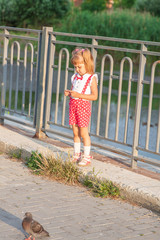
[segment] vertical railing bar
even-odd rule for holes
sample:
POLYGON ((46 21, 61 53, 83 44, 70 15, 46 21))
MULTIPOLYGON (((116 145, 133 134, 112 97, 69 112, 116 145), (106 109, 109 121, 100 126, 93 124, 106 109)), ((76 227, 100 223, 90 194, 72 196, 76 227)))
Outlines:
POLYGON ((160 139, 160 100, 159 102, 159 113, 158 122, 157 131, 157 135, 156 148, 156 153, 159 153, 160 139))
MULTIPOLYGON (((51 113, 52 97, 52 93, 53 75, 53 67, 55 56, 55 44, 52 43, 52 40, 56 40, 56 36, 52 35, 54 34, 49 34, 48 47, 48 63, 47 70, 48 72, 46 82, 47 86, 46 87, 46 94, 44 110, 44 129, 47 129, 49 125, 46 123, 49 121, 51 113)), ((53 27, 52 30, 51 28, 52 32, 53 32, 53 27)))
POLYGON ((124 143, 126 143, 127 139, 128 122, 129 114, 130 97, 131 93, 131 83, 133 68, 133 63, 131 59, 127 57, 126 56, 126 60, 128 60, 130 65, 129 77, 128 86, 127 103, 126 108, 126 113, 125 124, 124 139, 124 143))
POLYGON ((24 54, 24 75, 23 82, 22 97, 22 113, 24 113, 25 105, 25 95, 26 81, 26 75, 27 61, 27 44, 25 45, 24 54))
POLYGON ((149 98, 148 113, 147 124, 146 135, 146 139, 145 148, 148 149, 149 141, 150 130, 151 116, 152 107, 153 91, 154 84, 155 70, 155 62, 152 66, 151 75, 150 87, 149 98))
MULTIPOLYGON (((152 105, 153 93, 154 84, 155 76, 155 71, 157 64, 160 64, 160 60, 156 61, 155 61, 152 66, 151 73, 150 91, 149 96, 149 100, 148 113, 147 126, 146 139, 146 143, 145 148, 148 149, 149 141, 150 128, 151 118, 152 105)), ((159 140, 160 135, 159 131, 160 131, 159 127, 160 123, 158 122, 157 136, 156 147, 156 152, 159 152, 159 144, 160 138, 159 140)), ((159 120, 160 122, 160 108, 159 110, 159 120)))
MULTIPOLYGON (((68 77, 68 73, 69 59, 69 51, 68 50, 64 48, 63 50, 66 52, 67 60, 66 60, 65 75, 65 79, 64 90, 67 89, 68 77)), ((63 102, 62 119, 62 126, 64 126, 65 117, 66 103, 66 98, 64 95, 63 102)))
POLYGON ((32 47, 31 48, 31 59, 30 74, 30 79, 29 77, 30 83, 29 98, 29 103, 28 114, 29 118, 31 116, 32 102, 32 92, 33 78, 33 66, 34 62, 33 64, 34 54, 34 49, 32 44, 28 43, 28 46, 32 47))
POLYGON ((119 140, 118 139, 119 124, 120 110, 121 100, 122 84, 123 71, 124 59, 122 59, 120 65, 120 72, 119 81, 118 94, 117 109, 116 124, 115 137, 115 141, 119 140))
POLYGON ((98 99, 99 97, 98 106, 97 120, 96 135, 99 135, 100 124, 101 112, 102 95, 103 86, 104 70, 104 65, 105 59, 103 56, 101 67, 100 83, 99 91, 99 95, 98 99))
POLYGON ((112 87, 112 83, 113 67, 113 59, 111 55, 107 54, 106 57, 107 55, 110 60, 110 66, 109 81, 108 94, 107 107, 106 116, 105 131, 105 138, 109 137, 108 136, 109 123, 110 111, 111 95, 112 87))
POLYGON ((15 96, 15 107, 14 105, 15 112, 17 110, 18 98, 18 89, 19 85, 18 87, 19 79, 19 71, 20 57, 20 46, 19 42, 15 41, 17 45, 17 60, 16 64, 17 66, 16 81, 15 96))
POLYGON ((42 32, 39 32, 38 35, 38 46, 37 55, 36 70, 35 84, 35 88, 34 90, 35 94, 34 99, 34 106, 33 121, 33 126, 36 127, 37 115, 38 98, 38 82, 40 70, 40 64, 41 50, 42 36, 42 32))
POLYGON ((13 56, 14 42, 13 42, 11 46, 10 62, 10 74, 9 89, 9 108, 7 109, 11 110, 11 106, 12 92, 12 87, 13 73, 13 56))
MULTIPOLYGON (((91 51, 94 61, 94 72, 96 72, 96 67, 97 55, 97 51, 93 46, 91 49, 91 51)), ((98 45, 98 41, 97 40, 93 38, 92 41, 92 46, 94 45, 98 45)), ((89 124, 88 128, 89 134, 91 130, 91 125, 92 115, 91 115, 89 124)), ((92 101, 90 101, 91 107, 91 113, 92 111, 92 101)))
POLYGON ((62 54, 62 48, 59 53, 58 69, 57 82, 56 98, 55 111, 55 125, 57 122, 58 112, 59 98, 60 82, 61 68, 62 54))
POLYGON ((147 47, 143 44, 141 44, 141 49, 140 58, 139 67, 138 80, 137 95, 136 102, 135 117, 134 134, 133 139, 132 152, 132 156, 131 167, 133 168, 137 168, 137 160, 133 158, 137 156, 138 156, 138 149, 137 149, 139 142, 139 137, 140 121, 141 111, 142 99, 143 87, 142 82, 144 78, 145 69, 146 61, 146 57, 143 53, 143 51, 147 51, 147 47))
POLYGON ((39 60, 40 62, 38 66, 37 82, 37 86, 36 95, 37 93, 36 100, 36 131, 35 136, 39 138, 44 137, 45 135, 42 130, 43 125, 44 113, 45 92, 46 82, 46 75, 48 50, 48 40, 49 32, 53 30, 52 28, 47 27, 43 27, 42 34, 42 39, 40 36, 40 51, 39 60))
MULTIPOLYGON (((2 116, 3 117, 5 112, 4 107, 5 109, 6 94, 6 90, 7 74, 7 62, 8 50, 9 38, 4 36, 4 43, 3 48, 4 46, 3 53, 3 59, 2 63, 3 69, 3 79, 1 83, 1 94, 0 111, 0 117, 2 116)), ((3 126, 4 122, 4 119, 2 118, 0 118, 0 125, 1 123, 3 126)), ((8 35, 9 33, 5 28, 3 33, 8 35)))

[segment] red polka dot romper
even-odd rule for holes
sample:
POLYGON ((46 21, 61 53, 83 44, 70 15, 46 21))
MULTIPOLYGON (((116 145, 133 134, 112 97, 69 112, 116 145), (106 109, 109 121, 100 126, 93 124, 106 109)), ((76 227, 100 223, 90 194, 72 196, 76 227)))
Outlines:
MULTIPOLYGON (((69 109, 69 125, 73 125, 75 124, 79 126, 77 127, 88 127, 90 119, 91 113, 91 105, 89 101, 87 100, 79 99, 75 99, 71 97, 70 96, 69 109)), ((87 80, 85 84, 81 93, 84 94, 85 94, 86 90, 90 83, 92 75, 90 75, 87 80)), ((73 81, 77 80, 78 77, 76 73, 73 81)), ((73 88, 73 83, 72 86, 73 88)))

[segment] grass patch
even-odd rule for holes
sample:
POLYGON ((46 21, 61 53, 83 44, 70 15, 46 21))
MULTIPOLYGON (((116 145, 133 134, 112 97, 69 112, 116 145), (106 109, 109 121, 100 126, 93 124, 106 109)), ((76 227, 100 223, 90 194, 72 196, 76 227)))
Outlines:
POLYGON ((102 180, 97 177, 97 173, 96 175, 93 168, 93 171, 91 175, 90 176, 86 175, 83 180, 83 185, 90 189, 96 197, 109 197, 107 196, 118 197, 120 195, 120 191, 119 191, 118 187, 116 187, 111 181, 105 180, 107 179, 102 180))
POLYGON ((22 149, 15 149, 17 150, 13 150, 9 151, 9 156, 12 158, 21 159, 22 155, 22 149))
POLYGON ((120 196, 120 192, 118 188, 110 181, 104 180, 99 179, 97 175, 94 170, 94 168, 90 175, 84 175, 80 169, 76 165, 71 162, 69 156, 68 159, 64 161, 62 155, 57 155, 57 157, 49 157, 47 158, 43 156, 43 155, 33 151, 31 156, 27 161, 27 166, 31 169, 32 169, 35 174, 46 176, 50 178, 51 179, 66 183, 68 184, 75 185, 75 184, 85 186, 88 190, 92 192, 94 196, 99 197, 118 197, 120 196))
POLYGON ((41 154, 39 154, 36 152, 32 152, 32 154, 30 158, 29 158, 27 162, 27 166, 33 170, 35 174, 44 175, 52 179, 67 183, 72 184, 78 184, 79 182, 79 178, 81 173, 79 169, 73 164, 68 160, 64 162, 61 155, 57 155, 57 157, 49 157, 47 158, 41 154))

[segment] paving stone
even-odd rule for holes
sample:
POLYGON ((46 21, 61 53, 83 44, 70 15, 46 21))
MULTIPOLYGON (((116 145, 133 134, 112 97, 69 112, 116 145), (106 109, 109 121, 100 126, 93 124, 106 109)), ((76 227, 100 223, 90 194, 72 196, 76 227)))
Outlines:
POLYGON ((1 229, 0 240, 6 240, 11 239, 22 240, 24 237, 24 233, 21 224, 25 211, 31 211, 34 218, 41 223, 50 234, 49 240, 95 240, 122 240, 126 239, 137 240, 141 239, 148 240, 159 240, 158 236, 160 236, 160 220, 159 215, 152 212, 144 208, 132 205, 124 201, 115 200, 108 198, 106 199, 96 198, 90 195, 84 188, 75 186, 70 186, 40 177, 32 175, 30 171, 20 162, 11 161, 6 155, 0 155, 0 175, 3 183, 0 187, 0 223, 1 229))

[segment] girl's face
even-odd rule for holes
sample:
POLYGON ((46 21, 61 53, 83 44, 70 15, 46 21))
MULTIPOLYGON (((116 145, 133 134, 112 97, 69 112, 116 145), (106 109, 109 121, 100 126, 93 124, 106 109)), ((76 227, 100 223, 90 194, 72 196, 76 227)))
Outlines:
POLYGON ((74 66, 77 73, 81 76, 85 74, 86 73, 86 69, 84 64, 83 61, 82 61, 75 63, 74 66))

